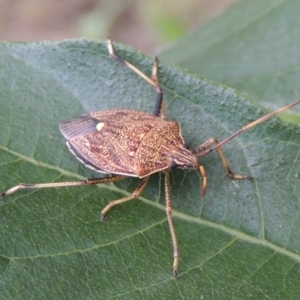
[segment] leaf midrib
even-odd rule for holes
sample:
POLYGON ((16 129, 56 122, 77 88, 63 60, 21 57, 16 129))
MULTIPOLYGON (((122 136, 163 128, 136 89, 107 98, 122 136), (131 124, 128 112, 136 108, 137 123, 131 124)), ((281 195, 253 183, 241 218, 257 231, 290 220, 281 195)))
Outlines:
MULTIPOLYGON (((264 239, 260 239, 239 231, 225 226, 222 224, 215 223, 198 217, 194 217, 178 211, 173 210, 172 215, 174 217, 201 225, 205 225, 212 228, 216 229, 235 237, 239 239, 250 243, 259 245, 267 247, 273 250, 277 253, 285 255, 299 262, 300 262, 300 256, 288 250, 274 244, 264 239)), ((76 178, 80 180, 84 180, 86 178, 76 173, 71 172, 56 166, 53 166, 26 156, 6 148, 7 147, 0 146, 0 149, 4 150, 10 153, 35 165, 57 171, 64 175, 76 178)), ((120 193, 126 196, 132 194, 119 188, 113 184, 107 185, 101 185, 101 189, 109 190, 120 193)), ((161 210, 165 210, 165 206, 159 203, 153 201, 142 196, 137 198, 145 203, 161 210)), ((143 231, 145 231, 152 227, 162 223, 166 222, 166 217, 160 221, 156 223, 146 227, 142 230, 140 230, 131 235, 127 235, 124 239, 128 238, 143 231)), ((70 251, 72 252, 76 251, 80 252, 89 251, 92 249, 101 247, 106 245, 100 245, 90 248, 84 250, 78 250, 70 251)), ((45 257, 57 255, 58 254, 51 254, 47 255, 40 255, 37 257, 45 257)), ((119 239, 110 242, 109 244, 113 244, 123 239, 119 239)), ((68 254, 68 252, 62 254, 64 255, 68 254)), ((18 257, 19 260, 23 257, 18 257)), ((27 256, 22 258, 28 258, 27 256)), ((32 256, 29 258, 33 258, 32 256)))

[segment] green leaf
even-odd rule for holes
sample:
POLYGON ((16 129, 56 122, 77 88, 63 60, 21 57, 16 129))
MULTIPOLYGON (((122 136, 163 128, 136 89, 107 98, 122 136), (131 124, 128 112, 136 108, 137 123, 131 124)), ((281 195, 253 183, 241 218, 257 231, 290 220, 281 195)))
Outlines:
MULTIPOLYGON (((197 171, 174 170, 171 176, 174 214, 173 218, 181 252, 178 280, 172 279, 172 247, 164 206, 163 174, 154 174, 144 194, 138 199, 113 208, 108 215, 109 223, 100 222, 100 211, 109 201, 129 195, 139 183, 139 179, 127 179, 117 184, 93 186, 20 191, 0 200, 0 294, 3 299, 53 298, 145 299, 254 298, 295 298, 298 294, 300 265, 298 252, 300 248, 299 186, 300 166, 299 158, 300 128, 274 118, 226 144, 224 150, 234 172, 253 176, 255 181, 233 181, 227 177, 218 154, 214 153, 200 159, 207 172, 209 186, 205 199, 200 199, 201 179, 197 171)), ((105 44, 87 40, 76 40, 57 43, 0 44, 0 161, 1 173, 0 190, 4 191, 20 182, 36 183, 67 181, 100 176, 81 164, 69 152, 57 127, 62 121, 96 110, 120 107, 153 112, 156 98, 155 90, 130 70, 109 58, 105 44)), ((169 119, 180 121, 185 142, 192 148, 212 137, 221 140, 267 112, 232 90, 191 75, 173 67, 160 64, 159 78, 165 93, 169 119)), ((152 60, 134 50, 116 44, 116 52, 150 75, 152 60)))
MULTIPOLYGON (((161 59, 175 64, 197 74, 201 74, 211 79, 235 88, 271 109, 277 108, 300 98, 300 87, 299 83, 300 73, 299 63, 300 59, 300 51, 299 16, 300 2, 291 0, 267 0, 263 1, 257 0, 249 1, 243 0, 232 6, 223 14, 180 40, 160 55, 161 59)), ((300 107, 295 107, 293 111, 299 113, 300 107)), ((299 116, 297 122, 300 123, 299 116)))

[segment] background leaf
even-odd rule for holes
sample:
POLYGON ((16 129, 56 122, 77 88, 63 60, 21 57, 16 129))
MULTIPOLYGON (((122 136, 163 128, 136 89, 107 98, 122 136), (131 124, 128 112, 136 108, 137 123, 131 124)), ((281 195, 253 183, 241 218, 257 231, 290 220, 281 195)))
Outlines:
MULTIPOLYGON (((200 199, 201 179, 196 171, 175 170, 171 175, 173 193, 174 221, 181 252, 179 280, 172 280, 172 247, 164 209, 163 174, 154 174, 142 197, 113 209, 108 215, 109 223, 100 222, 100 211, 109 201, 129 194, 138 184, 139 180, 128 179, 117 184, 83 187, 22 191, 1 200, 0 213, 0 298, 54 298, 144 299, 255 298, 292 298, 298 295, 300 265, 299 260, 300 225, 299 214, 299 158, 300 128, 275 118, 237 138, 223 148, 235 172, 254 176, 256 181, 231 181, 226 175, 217 152, 201 159, 208 173, 209 187, 205 199, 200 199)), ((70 154, 58 129, 58 124, 64 120, 92 111, 116 107, 123 107, 154 112, 155 90, 130 71, 108 57, 105 43, 82 40, 57 43, 0 44, 0 96, 1 102, 0 125, 0 162, 1 170, 0 191, 5 190, 20 182, 46 182, 72 180, 99 176, 83 166, 70 154)), ((159 75, 165 94, 170 119, 180 121, 186 142, 192 148, 212 137, 220 140, 267 112, 233 90, 183 72, 176 68, 161 64, 159 75)), ((119 54, 150 75, 152 60, 131 49, 115 45, 119 54)))
MULTIPOLYGON (((275 109, 300 98, 300 70, 299 65, 300 57, 299 46, 300 48, 299 19, 300 2, 291 0, 271 0, 261 1, 257 0, 251 1, 243 0, 232 6, 225 13, 181 39, 160 55, 161 59, 170 62, 187 69, 195 73, 204 75, 209 78, 235 88, 271 109, 275 109)), ((300 107, 295 107, 293 111, 299 113, 300 107)), ((300 123, 299 117, 295 121, 300 123)))

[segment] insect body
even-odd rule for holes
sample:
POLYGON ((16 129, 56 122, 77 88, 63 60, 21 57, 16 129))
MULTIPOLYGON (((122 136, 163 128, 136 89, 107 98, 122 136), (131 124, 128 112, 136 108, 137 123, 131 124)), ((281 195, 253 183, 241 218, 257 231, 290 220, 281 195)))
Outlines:
POLYGON ((186 147, 180 131, 180 127, 178 123, 169 121, 165 121, 159 118, 140 111, 136 111, 123 109, 113 110, 94 112, 78 118, 67 121, 61 124, 60 129, 67 141, 67 145, 76 157, 89 167, 95 170, 105 173, 111 173, 141 178, 152 174, 156 172, 165 170, 173 166, 180 166, 192 168, 198 168, 197 158, 186 147))
POLYGON ((165 186, 166 210, 173 246, 173 273, 175 278, 178 272, 179 252, 175 232, 171 215, 172 211, 171 187, 169 179, 169 170, 176 167, 186 169, 194 168, 199 170, 203 178, 202 187, 202 196, 204 196, 208 185, 205 169, 198 161, 198 157, 206 155, 213 151, 218 150, 228 175, 233 179, 253 179, 248 176, 234 174, 231 169, 221 147, 236 136, 279 113, 300 103, 300 100, 267 115, 247 125, 226 139, 220 142, 213 138, 200 145, 193 150, 189 150, 181 136, 180 125, 176 122, 167 121, 167 114, 163 99, 163 92, 158 82, 157 76, 158 64, 156 58, 152 70, 152 77, 147 76, 135 67, 115 54, 112 43, 108 39, 108 50, 111 57, 123 64, 139 75, 157 90, 157 98, 154 116, 143 112, 124 109, 118 109, 95 112, 63 122, 60 127, 62 133, 67 141, 70 151, 86 166, 102 173, 113 173, 113 177, 87 179, 82 181, 34 184, 20 184, 1 194, 1 198, 22 189, 60 187, 98 184, 118 181, 128 177, 138 177, 142 179, 141 183, 131 195, 111 202, 102 210, 102 220, 106 219, 107 212, 114 206, 136 198, 141 194, 147 185, 151 174, 161 171, 165 173, 165 186))

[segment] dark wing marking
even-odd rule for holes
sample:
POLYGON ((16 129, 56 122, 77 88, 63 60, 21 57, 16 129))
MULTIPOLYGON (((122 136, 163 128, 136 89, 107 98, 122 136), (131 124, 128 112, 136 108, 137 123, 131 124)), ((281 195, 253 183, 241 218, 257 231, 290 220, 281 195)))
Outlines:
POLYGON ((83 116, 68 120, 60 124, 60 130, 62 133, 66 140, 68 140, 84 135, 86 135, 93 132, 97 130, 96 126, 99 122, 100 121, 94 118, 89 115, 83 115, 83 116))

